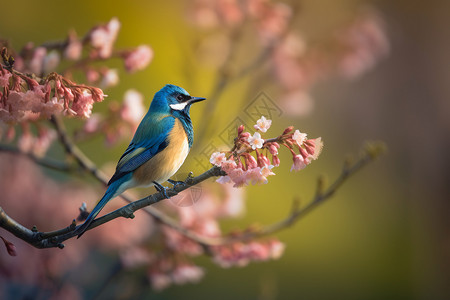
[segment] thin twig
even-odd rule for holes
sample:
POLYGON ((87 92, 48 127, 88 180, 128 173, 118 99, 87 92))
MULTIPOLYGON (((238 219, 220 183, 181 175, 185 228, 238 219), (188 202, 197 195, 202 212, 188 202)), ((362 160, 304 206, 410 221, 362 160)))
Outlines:
MULTIPOLYGON (((359 160, 352 165, 345 164, 340 176, 324 191, 320 187, 312 200, 304 208, 298 209, 296 204, 288 217, 283 220, 271 225, 237 235, 214 238, 201 236, 180 226, 174 222, 180 233, 197 242, 207 250, 212 246, 217 246, 264 237, 273 234, 294 224, 311 211, 322 203, 331 198, 346 180, 378 157, 383 152, 384 148, 382 144, 374 144, 367 148, 359 160)), ((4 210, 0 206, 0 226, 12 233, 19 238, 38 248, 65 247, 62 243, 66 240, 76 236, 75 231, 76 227, 74 222, 69 226, 65 228, 51 232, 40 232, 26 228, 8 216, 4 210)), ((165 199, 163 193, 156 193, 131 203, 93 221, 88 230, 92 229, 119 217, 134 218, 134 212, 165 199)), ((173 196, 184 190, 212 177, 221 176, 226 174, 218 167, 213 167, 204 173, 196 177, 192 178, 184 185, 178 185, 171 189, 167 190, 168 195, 173 196)), ((317 183, 321 186, 323 183, 317 183)))

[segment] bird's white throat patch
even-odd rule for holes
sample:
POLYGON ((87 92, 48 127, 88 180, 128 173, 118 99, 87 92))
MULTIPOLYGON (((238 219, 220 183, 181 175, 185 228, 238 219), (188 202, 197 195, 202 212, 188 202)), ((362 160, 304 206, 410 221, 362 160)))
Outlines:
POLYGON ((182 103, 172 104, 169 105, 172 109, 177 110, 183 110, 185 108, 188 103, 186 102, 182 103))

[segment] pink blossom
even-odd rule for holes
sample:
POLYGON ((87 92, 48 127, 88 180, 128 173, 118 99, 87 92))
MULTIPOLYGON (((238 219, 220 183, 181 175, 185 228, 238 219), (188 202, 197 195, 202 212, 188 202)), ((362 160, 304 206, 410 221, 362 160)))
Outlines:
POLYGON ((93 105, 94 101, 92 95, 93 94, 91 94, 85 90, 84 90, 82 94, 77 97, 73 104, 71 108, 76 115, 86 118, 89 118, 92 112, 93 105))
POLYGON ((254 150, 263 146, 264 140, 265 139, 262 139, 260 134, 259 132, 255 132, 254 135, 248 138, 248 142, 252 148, 254 150))
POLYGON ((307 91, 301 88, 290 91, 287 91, 280 99, 279 104, 285 113, 291 116, 305 116, 309 115, 312 111, 314 107, 314 102, 310 95, 307 91))
POLYGON ((231 178, 229 177, 231 176, 223 176, 219 177, 216 181, 218 183, 223 184, 227 184, 232 182, 231 178))
POLYGON ((32 151, 33 146, 35 142, 35 137, 29 131, 25 131, 19 138, 17 144, 18 148, 23 152, 27 153, 32 151))
POLYGON ((121 261, 123 265, 127 268, 135 268, 144 265, 148 264, 154 259, 147 250, 140 247, 135 246, 127 248, 121 251, 120 256, 121 261))
POLYGON ((100 87, 104 88, 108 88, 116 85, 119 83, 119 79, 118 70, 116 69, 109 69, 105 72, 104 72, 102 80, 100 83, 100 87))
POLYGON ((64 50, 64 56, 66 59, 73 60, 77 60, 81 57, 82 51, 82 47, 83 47, 81 42, 75 35, 73 38, 69 38, 68 44, 64 50))
POLYGON ((319 155, 320 155, 324 145, 322 140, 320 136, 319 138, 313 139, 311 139, 305 142, 305 147, 307 151, 311 156, 313 160, 314 160, 318 159, 319 155))
POLYGON ((98 50, 98 56, 101 58, 109 58, 112 53, 113 45, 117 37, 120 27, 120 23, 117 18, 112 18, 109 23, 103 26, 99 26, 93 29, 90 34, 90 41, 93 47, 98 50))
POLYGON ((345 30, 339 33, 338 38, 342 45, 345 49, 341 59, 338 63, 338 71, 345 76, 350 78, 354 78, 369 69, 372 68, 379 59, 387 55, 389 51, 389 43, 384 30, 384 25, 381 19, 372 11, 366 12, 355 21, 354 24, 345 30))
POLYGON ((217 166, 221 166, 221 163, 225 161, 226 161, 226 157, 225 153, 217 152, 213 152, 210 158, 210 163, 217 166))
POLYGON ((145 108, 143 104, 143 98, 142 94, 137 91, 133 89, 130 89, 125 92, 124 98, 122 106, 120 110, 120 115, 122 119, 132 124, 137 128, 138 125, 142 118, 145 113, 145 108))
POLYGON ((305 161, 305 160, 302 155, 298 154, 293 157, 293 164, 291 168, 291 170, 297 171, 301 170, 305 168, 307 164, 305 161))
POLYGON ((57 135, 55 130, 50 129, 46 129, 46 130, 41 131, 38 137, 35 141, 33 148, 33 152, 36 156, 40 157, 44 156, 54 140, 56 139, 57 135))
POLYGON ((0 87, 8 87, 9 85, 9 80, 12 75, 10 72, 2 68, 0 68, 0 87))
POLYGON ((98 79, 99 81, 100 76, 99 72, 96 71, 92 69, 88 69, 87 71, 86 69, 86 77, 88 82, 92 83, 97 81, 98 79))
POLYGON ((299 146, 301 146, 306 139, 307 135, 306 133, 301 133, 299 130, 295 130, 295 131, 292 138, 297 144, 299 146))
POLYGON ((274 3, 267 6, 267 9, 263 13, 258 24, 258 30, 261 40, 264 44, 268 44, 272 42, 276 39, 280 37, 286 30, 290 19, 292 15, 292 8, 286 4, 282 3, 274 3))
POLYGON ((278 240, 272 239, 274 240, 269 241, 269 245, 270 255, 269 255, 271 259, 278 259, 283 255, 286 245, 278 240))
POLYGON ((274 155, 272 158, 272 164, 276 167, 280 165, 280 160, 278 156, 274 155))
POLYGON ((44 59, 42 68, 44 73, 47 74, 55 70, 59 64, 60 62, 60 56, 58 52, 54 50, 47 54, 44 59))
POLYGON ((221 18, 225 24, 230 25, 232 26, 237 25, 242 22, 244 18, 244 14, 242 9, 240 6, 240 1, 238 0, 220 0, 222 1, 217 1, 217 10, 220 14, 221 18))
POLYGON ((257 130, 259 130, 264 133, 269 129, 272 123, 272 120, 267 120, 263 115, 261 118, 257 120, 256 125, 254 125, 254 128, 257 130))
POLYGON ((124 55, 124 62, 126 70, 131 73, 146 68, 151 61, 153 57, 154 54, 152 48, 146 45, 142 45, 138 47, 135 50, 127 52, 124 55))
POLYGON ((260 172, 263 177, 267 177, 271 175, 275 175, 276 174, 272 172, 272 169, 275 167, 272 165, 268 165, 270 166, 265 166, 261 168, 260 172))
POLYGON ((39 75, 42 73, 43 65, 43 61, 47 53, 47 51, 45 47, 36 47, 38 48, 34 49, 33 55, 29 63, 29 68, 32 73, 39 75))
POLYGON ((64 109, 64 102, 62 99, 58 101, 59 100, 55 97, 51 97, 53 98, 49 101, 45 103, 41 103, 41 115, 48 118, 52 115, 61 113, 64 109))
POLYGON ((173 282, 176 284, 180 285, 188 283, 196 283, 200 281, 203 277, 204 273, 203 269, 194 265, 190 265, 185 264, 178 266, 175 269, 172 274, 173 282))
POLYGON ((161 272, 160 272, 155 271, 150 273, 149 277, 152 288, 157 291, 160 291, 168 287, 169 287, 172 282, 171 278, 167 275, 161 272))
POLYGON ((190 11, 188 19, 196 25, 200 27, 205 29, 212 28, 216 27, 219 23, 219 18, 214 6, 214 2, 210 1, 195 1, 191 10, 190 11))
POLYGON ((101 115, 97 113, 95 113, 91 115, 91 116, 85 123, 83 129, 86 133, 92 133, 96 132, 99 128, 101 120, 101 115))

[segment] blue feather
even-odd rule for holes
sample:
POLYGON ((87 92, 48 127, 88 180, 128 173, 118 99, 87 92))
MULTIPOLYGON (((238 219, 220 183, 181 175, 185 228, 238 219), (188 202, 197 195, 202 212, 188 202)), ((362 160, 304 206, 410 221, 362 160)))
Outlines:
MULTIPOLYGON (((84 223, 76 229, 76 233, 81 236, 109 200, 125 191, 126 189, 137 186, 151 184, 157 180, 166 180, 166 176, 170 176, 181 166, 173 166, 173 162, 166 162, 169 164, 164 165, 165 161, 161 161, 157 159, 150 161, 155 156, 166 149, 177 149, 175 145, 183 139, 188 138, 188 148, 192 146, 194 134, 192 124, 189 113, 190 108, 193 103, 201 101, 206 99, 191 97, 183 88, 173 85, 166 85, 159 91, 155 95, 148 111, 139 125, 132 140, 124 153, 119 160, 114 174, 108 183, 108 188, 104 195, 94 208, 84 223), (180 121, 186 135, 179 133, 179 129, 174 131, 175 122, 176 118, 180 121), (174 137, 173 133, 178 134, 175 138, 177 142, 168 148, 170 141, 173 141, 174 137), (151 174, 157 174, 156 170, 160 170, 164 176, 151 174), (135 180, 138 176, 143 179, 135 180), (136 174, 136 178, 132 177, 136 174)), ((183 162, 188 152, 185 148, 181 157, 180 164, 183 162)))

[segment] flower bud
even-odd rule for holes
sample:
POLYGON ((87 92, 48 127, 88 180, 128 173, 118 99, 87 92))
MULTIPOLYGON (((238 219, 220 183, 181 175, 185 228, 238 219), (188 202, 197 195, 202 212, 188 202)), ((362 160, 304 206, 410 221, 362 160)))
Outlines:
POLYGON ((240 125, 238 128, 238 136, 240 136, 243 132, 245 128, 245 126, 244 125, 240 125))
POLYGON ((272 155, 272 164, 277 167, 280 165, 280 160, 278 156, 274 155, 273 157, 272 155))
POLYGON ((278 155, 278 150, 276 146, 271 143, 268 147, 269 152, 273 155, 278 155))
POLYGON ((283 135, 286 134, 290 133, 294 128, 293 126, 290 126, 288 127, 284 130, 283 135))

